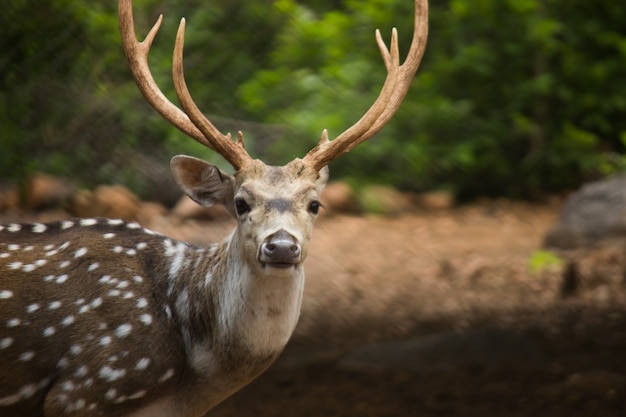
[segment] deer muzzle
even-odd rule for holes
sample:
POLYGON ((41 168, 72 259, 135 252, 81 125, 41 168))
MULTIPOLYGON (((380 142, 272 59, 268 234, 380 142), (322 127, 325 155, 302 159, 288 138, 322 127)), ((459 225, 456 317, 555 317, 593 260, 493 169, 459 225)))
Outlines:
POLYGON ((267 237, 260 247, 258 259, 260 263, 266 266, 277 268, 288 268, 294 266, 302 261, 302 249, 296 238, 282 228, 281 230, 267 237))

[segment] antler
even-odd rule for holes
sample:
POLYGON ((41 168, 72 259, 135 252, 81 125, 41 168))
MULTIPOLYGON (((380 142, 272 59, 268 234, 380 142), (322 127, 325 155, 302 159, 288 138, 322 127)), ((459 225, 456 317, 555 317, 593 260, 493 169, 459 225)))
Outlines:
POLYGON ((146 99, 163 117, 180 130, 197 141, 222 155, 235 169, 239 170, 253 160, 244 149, 242 132, 238 132, 237 142, 232 141, 230 133, 224 135, 206 118, 194 103, 186 86, 183 73, 183 53, 185 18, 181 20, 176 39, 173 63, 173 76, 176 92, 184 112, 166 98, 157 85, 149 69, 148 56, 151 45, 160 27, 162 20, 162 14, 158 19, 142 43, 137 41, 134 29, 134 21, 132 13, 132 0, 119 0, 118 10, 122 43, 133 77, 138 87, 146 99))
POLYGON ((428 31, 428 0, 415 0, 414 32, 410 48, 405 62, 399 66, 399 57, 397 35, 397 30, 393 28, 390 47, 391 53, 387 48, 378 30, 376 32, 376 39, 388 72, 385 82, 377 99, 360 120, 333 140, 329 142, 327 130, 323 131, 319 144, 307 153, 303 160, 317 170, 327 165, 339 156, 348 152, 353 148, 371 137, 381 130, 396 112, 403 100, 424 54, 428 31))

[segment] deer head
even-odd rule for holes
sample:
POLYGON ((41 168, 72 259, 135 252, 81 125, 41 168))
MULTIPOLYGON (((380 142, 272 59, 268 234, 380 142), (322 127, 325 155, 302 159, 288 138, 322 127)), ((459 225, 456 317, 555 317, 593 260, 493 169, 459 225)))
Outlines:
POLYGON ((423 55, 427 36, 427 0, 416 0, 414 33, 407 59, 400 65, 396 29, 392 31, 391 46, 388 50, 378 30, 375 35, 388 73, 378 98, 361 119, 334 139, 330 141, 326 129, 322 134, 319 144, 301 159, 296 159, 282 167, 271 167, 258 160, 253 160, 245 150, 242 132, 234 142, 229 134, 223 134, 204 116, 192 99, 185 82, 183 66, 183 54, 185 19, 181 20, 176 39, 173 61, 173 77, 175 89, 182 110, 168 100, 155 83, 148 66, 149 50, 162 22, 161 15, 142 43, 135 38, 131 0, 120 0, 119 14, 123 45, 134 79, 147 101, 167 120, 192 138, 219 153, 232 165, 236 172, 233 177, 205 162, 186 156, 175 156, 171 163, 175 180, 186 194, 201 205, 222 204, 237 218, 240 249, 250 259, 255 255, 260 265, 299 265, 306 257, 306 248, 313 222, 320 206, 319 197, 328 177, 328 163, 374 135, 385 125, 399 107, 408 90, 423 55))

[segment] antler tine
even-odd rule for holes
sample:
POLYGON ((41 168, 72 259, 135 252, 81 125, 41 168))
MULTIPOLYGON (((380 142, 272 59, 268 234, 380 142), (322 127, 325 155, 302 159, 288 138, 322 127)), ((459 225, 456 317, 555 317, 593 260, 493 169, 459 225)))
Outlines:
MULTIPOLYGON (((247 155, 231 160, 232 156, 229 152, 225 153, 221 152, 230 145, 219 145, 225 142, 232 142, 229 135, 223 135, 205 118, 202 126, 208 124, 213 127, 209 131, 218 134, 208 136, 204 130, 197 125, 198 116, 190 117, 167 98, 157 85, 151 73, 148 62, 148 57, 151 45, 161 25, 162 14, 142 42, 138 41, 135 34, 132 10, 132 0, 119 0, 118 11, 122 44, 132 74, 139 89, 149 103, 168 121, 177 128, 200 143, 219 153, 238 170, 251 158, 247 155)), ((239 148, 244 149, 240 133, 237 142, 239 148)), ((200 113, 194 103, 195 110, 200 113)))
POLYGON ((243 135, 240 131, 236 142, 232 141, 230 133, 226 135, 222 134, 202 113, 193 100, 187 87, 184 76, 183 59, 185 21, 184 17, 180 23, 176 38, 173 61, 173 77, 175 89, 180 103, 186 113, 194 124, 203 134, 206 139, 210 144, 210 147, 214 149, 220 154, 237 170, 248 164, 252 159, 245 150, 243 144, 243 135))
POLYGON ((388 51, 379 31, 376 31, 377 42, 388 72, 387 77, 378 98, 359 121, 331 141, 327 140, 327 135, 323 134, 319 144, 306 154, 303 160, 316 169, 320 169, 339 156, 348 152, 353 148, 376 134, 391 118, 395 113, 404 99, 423 56, 426 44, 428 29, 428 0, 415 0, 414 32, 408 55, 403 64, 399 66, 397 35, 395 27, 392 32, 391 52, 388 51))

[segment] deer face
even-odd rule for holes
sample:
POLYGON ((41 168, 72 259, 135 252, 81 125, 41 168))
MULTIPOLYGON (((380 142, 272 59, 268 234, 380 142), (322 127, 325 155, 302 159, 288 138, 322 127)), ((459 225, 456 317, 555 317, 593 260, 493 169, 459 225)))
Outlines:
POLYGON ((281 167, 269 166, 258 160, 254 160, 232 176, 201 160, 185 156, 178 156, 172 159, 172 169, 176 180, 185 193, 195 201, 204 206, 223 204, 238 221, 238 226, 233 235, 240 255, 247 265, 262 269, 287 269, 300 266, 306 257, 308 244, 314 223, 320 207, 319 199, 328 177, 328 168, 323 168, 319 172, 298 158, 281 167))

